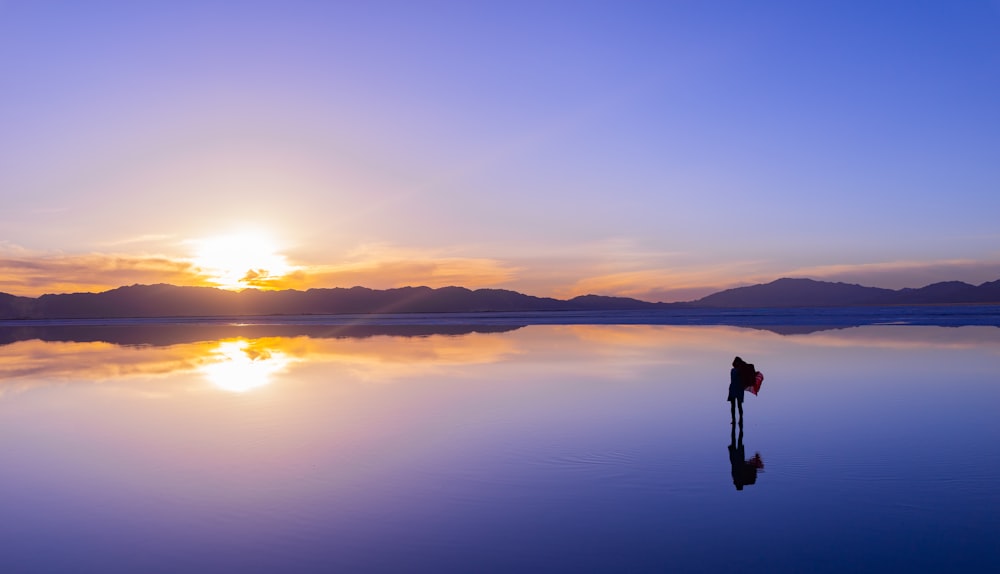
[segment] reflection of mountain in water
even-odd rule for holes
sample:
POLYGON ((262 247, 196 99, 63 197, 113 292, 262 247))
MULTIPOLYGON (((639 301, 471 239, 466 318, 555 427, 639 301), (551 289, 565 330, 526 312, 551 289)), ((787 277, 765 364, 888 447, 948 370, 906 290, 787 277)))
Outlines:
POLYGON ((47 342, 102 342, 127 346, 163 346, 234 338, 255 339, 269 337, 351 338, 356 339, 378 336, 421 337, 435 335, 464 335, 474 333, 500 333, 519 329, 517 325, 356 325, 244 324, 245 325, 190 322, 186 323, 158 323, 146 324, 132 322, 125 324, 40 325, 0 328, 0 345, 35 339, 47 342))
POLYGON ((26 340, 91 342, 101 341, 123 345, 165 345, 236 337, 255 338, 272 336, 326 338, 362 338, 382 335, 409 337, 509 332, 530 325, 572 325, 731 326, 764 330, 783 335, 804 335, 817 332, 880 325, 959 327, 970 326, 1000 327, 1000 305, 968 305, 964 306, 920 306, 809 308, 728 308, 724 309, 674 308, 667 310, 549 311, 451 313, 418 313, 191 318, 127 319, 14 320, 0 321, 0 345, 26 340))
POLYGON ((675 312, 678 316, 686 319, 686 324, 725 325, 761 329, 784 335, 806 334, 820 331, 877 325, 939 326, 946 327, 975 326, 987 326, 1000 327, 1000 305, 967 305, 963 306, 905 306, 785 308, 694 309, 675 312))

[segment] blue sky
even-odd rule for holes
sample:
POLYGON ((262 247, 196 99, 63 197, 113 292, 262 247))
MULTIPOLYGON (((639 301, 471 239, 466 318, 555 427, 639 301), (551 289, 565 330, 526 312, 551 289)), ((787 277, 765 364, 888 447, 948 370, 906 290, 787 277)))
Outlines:
POLYGON ((512 288, 538 295, 619 294, 654 300, 684 300, 731 286, 795 275, 899 288, 955 278, 975 283, 1000 278, 1000 103, 1000 2, 966 2, 59 2, 0 2, 0 291, 27 295, 159 281, 211 285, 220 273, 197 254, 200 246, 234 234, 264 239, 245 243, 264 258, 259 264, 243 253, 239 263, 256 269, 283 256, 284 270, 272 266, 269 287, 441 285, 512 288))

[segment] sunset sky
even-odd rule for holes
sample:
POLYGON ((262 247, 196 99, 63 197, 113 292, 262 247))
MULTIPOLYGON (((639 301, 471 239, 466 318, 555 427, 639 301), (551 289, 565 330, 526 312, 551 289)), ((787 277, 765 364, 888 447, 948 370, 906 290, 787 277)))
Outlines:
POLYGON ((0 0, 0 291, 20 295, 103 290, 134 283, 286 288, 425 285, 510 288, 534 295, 568 297, 592 292, 658 301, 690 300, 720 289, 791 276, 900 288, 953 279, 980 284, 1000 277, 1000 1, 635 2, 259 1, 103 1, 0 0))

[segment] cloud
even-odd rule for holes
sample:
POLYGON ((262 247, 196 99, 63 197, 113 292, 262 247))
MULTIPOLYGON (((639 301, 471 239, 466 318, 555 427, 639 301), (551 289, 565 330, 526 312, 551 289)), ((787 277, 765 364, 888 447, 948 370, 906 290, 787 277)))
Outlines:
POLYGON ((244 286, 266 289, 281 289, 287 275, 274 275, 265 269, 250 269, 238 280, 244 286))
MULTIPOLYGON (((273 274, 264 269, 247 269, 241 278, 247 286, 271 289, 366 286, 372 288, 389 288, 414 285, 437 287, 457 285, 472 288, 493 287, 515 279, 517 268, 498 260, 487 258, 455 257, 435 253, 400 249, 380 245, 361 248, 352 253, 347 261, 334 265, 304 265, 285 275, 273 274)), ((99 292, 125 285, 167 283, 179 285, 214 286, 214 279, 205 271, 188 259, 156 255, 34 253, 12 244, 0 244, 0 292, 33 297, 48 293, 99 292)))
POLYGON ((312 266, 281 278, 274 278, 268 285, 278 288, 341 287, 362 286, 379 289, 418 285, 431 287, 460 286, 471 288, 491 287, 510 279, 512 270, 500 262, 484 259, 453 258, 438 260, 394 260, 338 265, 312 266))
POLYGON ((136 236, 128 237, 104 243, 105 246, 114 247, 147 243, 159 243, 171 239, 172 235, 162 234, 146 234, 136 236))
MULTIPOLYGON (((782 277, 802 277, 890 288, 919 287, 939 281, 958 280, 976 284, 1000 278, 1000 263, 959 259, 813 266, 790 268, 765 260, 699 262, 691 254, 642 251, 641 246, 623 239, 584 245, 577 252, 548 253, 514 259, 463 256, 455 250, 421 250, 380 243, 363 245, 344 255, 337 264, 295 262, 291 272, 283 274, 256 267, 240 270, 243 285, 266 289, 299 289, 361 286, 378 289, 423 285, 431 287, 508 288, 532 295, 568 298, 588 294, 630 297, 648 301, 690 301, 724 289, 770 281, 782 277)), ((34 252, 9 242, 0 242, 0 291, 22 296, 85 291, 100 292, 124 285, 166 283, 196 286, 216 286, 217 278, 190 259, 161 255, 106 253, 75 254, 34 252)))
POLYGON ((37 296, 42 294, 89 291, 102 291, 136 283, 171 283, 181 285, 206 285, 205 279, 188 261, 162 256, 110 254, 93 253, 89 254, 32 254, 25 251, 11 248, 0 250, 0 292, 26 296, 37 296))
POLYGON ((571 283, 569 287, 557 290, 557 296, 564 297, 593 294, 628 297, 655 302, 670 302, 694 300, 720 290, 742 284, 748 284, 764 280, 760 270, 766 264, 759 261, 743 261, 745 262, 671 268, 657 268, 615 272, 586 276, 571 283))
POLYGON ((516 267, 497 259, 450 256, 446 253, 396 248, 385 244, 374 244, 360 247, 349 254, 344 262, 334 265, 304 265, 297 271, 280 278, 274 278, 268 285, 275 288, 343 287, 362 286, 379 289, 418 285, 431 287, 460 286, 471 288, 494 287, 514 280, 520 270, 516 267))
POLYGON ((814 278, 819 280, 838 281, 893 289, 922 287, 936 282, 957 280, 977 285, 1000 278, 1000 262, 988 262, 960 259, 953 260, 923 261, 901 261, 861 264, 830 265, 799 268, 788 272, 789 276, 814 278))
POLYGON ((957 259, 933 261, 906 261, 845 265, 829 265, 782 269, 767 261, 741 261, 709 266, 650 269, 612 272, 587 276, 581 279, 563 282, 569 287, 556 289, 556 296, 565 298, 586 294, 598 294, 631 297, 643 300, 669 302, 694 300, 718 291, 740 286, 769 282, 782 277, 805 277, 819 280, 844 282, 891 289, 918 288, 936 282, 957 280, 977 285, 1000 278, 1000 263, 957 259))

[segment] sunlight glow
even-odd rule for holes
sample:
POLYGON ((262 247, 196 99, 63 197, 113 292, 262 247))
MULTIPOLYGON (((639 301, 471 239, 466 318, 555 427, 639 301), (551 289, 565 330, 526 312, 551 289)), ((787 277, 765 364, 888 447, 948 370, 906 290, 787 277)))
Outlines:
POLYGON ((245 340, 221 341, 213 354, 216 361, 202 367, 201 371, 212 384, 220 389, 237 393, 241 393, 264 386, 270 383, 273 375, 284 370, 293 361, 285 353, 272 350, 245 340))
POLYGON ((278 253, 274 242, 264 235, 255 233, 237 234, 199 240, 195 242, 198 246, 193 262, 209 279, 214 285, 226 289, 235 290, 251 287, 266 287, 294 270, 284 255, 278 253))

